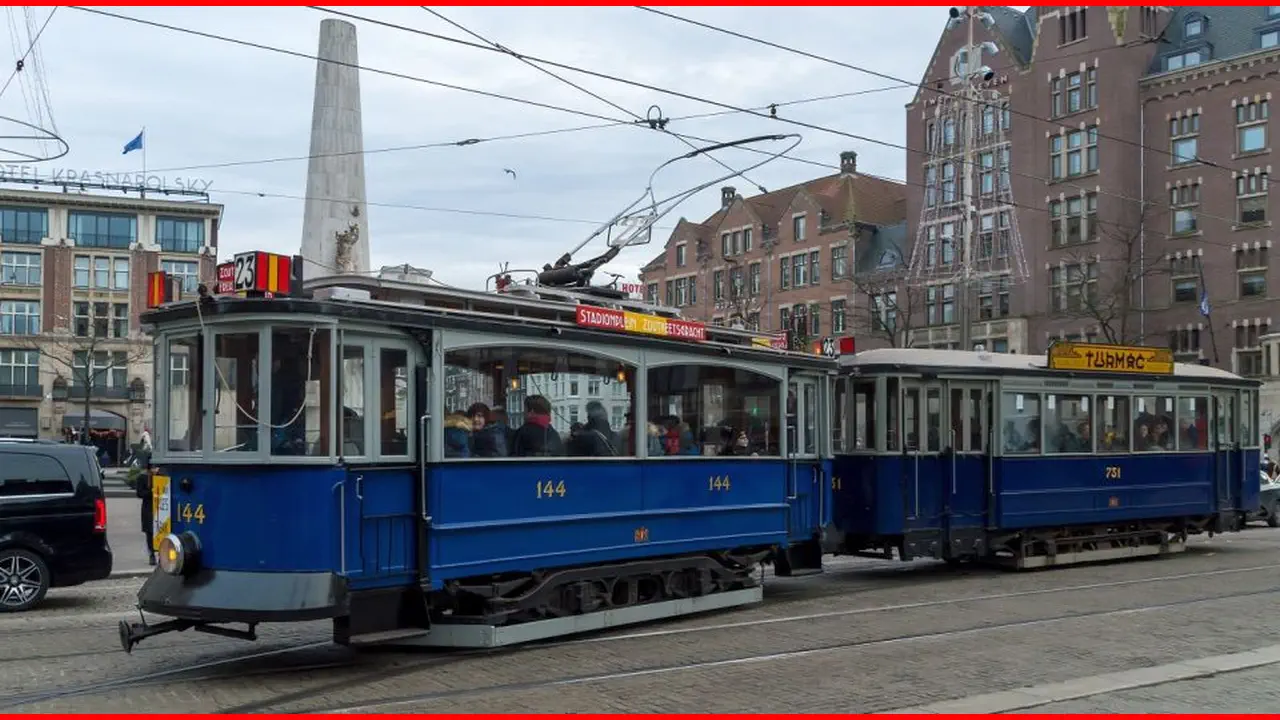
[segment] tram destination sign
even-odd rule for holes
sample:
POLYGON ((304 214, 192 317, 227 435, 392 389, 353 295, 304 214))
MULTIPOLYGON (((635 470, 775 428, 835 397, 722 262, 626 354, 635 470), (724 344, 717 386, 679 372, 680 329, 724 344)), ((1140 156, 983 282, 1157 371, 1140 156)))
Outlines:
POLYGON ((680 320, 587 305, 579 305, 576 309, 576 324, 580 327, 654 336, 689 341, 702 342, 707 339, 706 326, 699 322, 680 320))
POLYGON ((1048 354, 1048 368, 1054 370, 1132 373, 1136 374, 1169 375, 1174 374, 1174 360, 1172 350, 1165 348, 1111 345, 1088 343, 1058 342, 1050 346, 1048 354))

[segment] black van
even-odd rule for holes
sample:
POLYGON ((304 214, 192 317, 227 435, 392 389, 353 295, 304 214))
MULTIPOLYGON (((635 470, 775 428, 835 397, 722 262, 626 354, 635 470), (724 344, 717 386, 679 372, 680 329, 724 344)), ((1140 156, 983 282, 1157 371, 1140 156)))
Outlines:
POLYGON ((113 557, 106 537, 106 506, 102 472, 92 446, 0 438, 0 613, 30 610, 43 600, 49 588, 76 585, 110 576, 113 557))

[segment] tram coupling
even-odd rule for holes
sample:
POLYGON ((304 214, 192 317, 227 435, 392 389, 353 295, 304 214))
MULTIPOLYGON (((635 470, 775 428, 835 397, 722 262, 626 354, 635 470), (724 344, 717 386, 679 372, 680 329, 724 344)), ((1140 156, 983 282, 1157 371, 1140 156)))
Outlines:
POLYGON ((133 622, 123 619, 119 621, 118 630, 121 647, 127 654, 131 654, 133 648, 143 639, 172 632, 183 632, 190 629, 203 633, 236 639, 257 641, 256 623, 248 623, 245 631, 182 618, 168 620, 152 625, 147 623, 141 608, 138 608, 140 622, 133 622))

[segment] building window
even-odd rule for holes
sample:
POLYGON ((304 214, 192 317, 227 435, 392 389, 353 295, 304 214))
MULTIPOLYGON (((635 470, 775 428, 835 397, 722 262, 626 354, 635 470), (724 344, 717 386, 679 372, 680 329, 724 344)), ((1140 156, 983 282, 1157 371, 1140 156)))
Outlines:
POLYGON ((800 254, 792 257, 792 287, 799 288, 807 284, 808 270, 808 266, 805 254, 800 254))
POLYGON ((831 303, 831 321, 833 334, 840 334, 845 332, 846 326, 846 301, 842 299, 840 300, 833 300, 831 303))
POLYGON ((33 350, 0 350, 0 387, 7 388, 11 392, 17 389, 39 387, 39 366, 40 352, 33 350))
POLYGON ((1205 27, 1205 21, 1203 16, 1196 14, 1187 18, 1184 24, 1184 38, 1197 38, 1203 35, 1205 27))
POLYGON ((77 212, 73 211, 68 216, 68 236, 73 239, 78 247, 97 248, 127 249, 136 241, 137 223, 137 215, 77 212))
POLYGON ((1196 162, 1198 151, 1198 135, 1200 128, 1200 116, 1198 112, 1171 119, 1170 126, 1172 165, 1179 165, 1196 162))
POLYGON ((1241 299, 1262 298, 1266 296, 1267 283, 1265 270, 1254 270, 1239 273, 1239 293, 1241 299))
POLYGON ((793 308, 791 319, 791 329, 793 333, 793 341, 797 341, 807 334, 809 325, 808 318, 808 305, 798 305, 793 308))
POLYGON ((48 235, 48 212, 44 209, 16 207, 0 207, 0 242, 7 244, 39 244, 48 235))
POLYGON ((646 287, 646 302, 651 305, 658 305, 658 296, 659 288, 658 283, 648 283, 646 287))
POLYGON ((791 311, 785 307, 781 307, 779 310, 779 327, 781 331, 789 332, 792 330, 791 321, 791 311))
POLYGON ((1236 187, 1238 222, 1242 225, 1259 225, 1265 223, 1267 219, 1266 213, 1268 194, 1268 172, 1244 174, 1236 176, 1236 187))
POLYGON ((926 320, 928 325, 946 325, 954 322, 955 289, 953 285, 934 285, 926 288, 926 320))
POLYGON ((979 290, 979 317, 983 320, 990 320, 1008 316, 1010 312, 1010 301, 1009 297, 1010 279, 1008 275, 1002 275, 996 278, 989 278, 982 281, 979 290))
POLYGON ((749 313, 746 320, 747 328, 754 331, 759 331, 761 326, 760 323, 760 315, 759 311, 754 311, 749 313))
POLYGON ((818 337, 821 333, 821 324, 820 320, 821 314, 821 310, 819 304, 810 304, 808 313, 809 319, 809 333, 810 337, 818 337))
POLYGON ((40 302, 36 301, 23 301, 7 300, 0 302, 0 334, 6 335, 29 336, 39 335, 41 331, 40 302))
POLYGON ((741 267, 735 267, 730 270, 729 277, 729 288, 730 298, 736 300, 742 297, 744 293, 743 270, 741 267))
POLYGON ((780 282, 782 290, 788 290, 791 286, 790 257, 783 257, 779 259, 780 282))
POLYGON ((1098 171, 1097 127, 1088 128, 1052 136, 1050 140, 1050 154, 1051 176, 1054 180, 1077 176, 1098 171))
POLYGON ((1260 34, 1260 49, 1266 49, 1280 46, 1280 30, 1269 30, 1260 34))
POLYGON ((1191 303, 1197 301, 1198 280, 1194 277, 1185 277, 1172 279, 1172 294, 1173 302, 1178 303, 1191 303))
POLYGON ((820 251, 815 251, 809 252, 809 284, 814 285, 820 284, 820 251))
POLYGON ((758 296, 761 291, 761 264, 758 262, 749 265, 749 294, 753 297, 758 296))
POLYGON ((832 279, 841 279, 847 276, 848 270, 848 256, 849 250, 848 246, 840 246, 831 249, 831 271, 832 279))
POLYGON ((73 311, 73 334, 78 337, 114 338, 123 339, 128 337, 128 305, 124 303, 93 302, 74 302, 73 311))
POLYGON ((1255 376, 1260 374, 1262 370, 1262 355, 1259 338, 1269 332, 1269 323, 1255 323, 1246 321, 1235 325, 1235 349, 1236 373, 1245 376, 1255 376))
POLYGON ((73 371, 70 384, 99 388, 123 388, 127 387, 128 362, 127 353, 123 351, 108 352, 104 351, 94 351, 90 365, 88 351, 76 351, 73 356, 73 371))
POLYGON ((1050 305, 1054 312, 1079 312, 1097 301, 1099 271, 1097 261, 1081 264, 1060 265, 1050 270, 1050 305))
POLYGON ((0 279, 0 284, 16 286, 40 286, 42 276, 42 255, 38 253, 5 252, 0 254, 0 271, 2 275, 0 279))
POLYGON ((984 195, 989 195, 995 192, 995 152, 984 152, 979 154, 980 170, 979 175, 980 189, 980 193, 984 195))
POLYGON ((1097 209, 1097 193, 1089 193, 1082 197, 1078 196, 1050 202, 1051 243, 1055 247, 1062 247, 1096 241, 1098 236, 1097 209))
POLYGON ((942 203, 952 203, 956 201, 956 195, 955 166, 951 163, 944 163, 942 166, 942 203))
POLYGON ((676 246, 675 250, 676 252, 676 267, 684 267, 686 263, 686 245, 681 244, 676 246))
POLYGON ((1170 348, 1178 357, 1179 362, 1198 357, 1201 347, 1200 329, 1195 327, 1172 329, 1169 333, 1170 348))
POLYGON ((948 265, 954 262, 955 258, 955 254, 954 250, 955 246, 955 227, 954 223, 948 222, 940 225, 940 265, 948 265))
MULTIPOLYGON (((164 260, 160 264, 162 270, 172 277, 181 280, 184 292, 195 292, 199 279, 199 266, 198 262, 164 260)), ((652 285, 654 295, 656 295, 656 284, 652 285)))
POLYGON ((674 282, 671 280, 665 280, 664 285, 665 305, 673 308, 675 299, 674 294, 674 282))
POLYGON ((203 219, 185 219, 156 217, 156 241, 164 252, 189 253, 199 252, 204 243, 204 234, 205 224, 203 219))
POLYGON ((793 228, 793 235, 796 242, 804 241, 805 237, 805 215, 800 215, 792 218, 793 228))
POLYGON ((1208 60, 1209 56, 1207 49, 1202 48, 1167 56, 1165 59, 1165 71, 1173 71, 1196 66, 1208 60))
POLYGON ((73 286, 77 288, 88 288, 118 290, 129 290, 129 262, 128 258, 80 255, 75 257, 73 268, 73 286))
POLYGON ((1234 248, 1235 262, 1239 278, 1239 297, 1243 299, 1265 297, 1267 293, 1267 286, 1266 275, 1269 264, 1269 248, 1259 245, 1247 246, 1234 248))
POLYGON ((1244 103, 1236 105, 1236 144, 1238 153, 1246 153, 1259 152, 1265 150, 1267 146, 1267 120, 1269 116, 1269 102, 1265 99, 1257 101, 1244 103))
POLYGON ((896 291, 872 295, 870 306, 872 325, 873 330, 894 333, 896 329, 896 291))
POLYGON ((1080 9, 1068 12, 1063 12, 1058 16, 1059 24, 1060 45, 1082 40, 1087 37, 1087 8, 1080 9))
POLYGON ((993 134, 996 129, 996 110, 992 105, 988 104, 983 106, 981 113, 981 128, 982 134, 987 135, 993 134))
POLYGON ((925 168, 925 177, 924 181, 925 187, 925 197, 924 202, 927 207, 932 207, 936 205, 938 197, 937 184, 937 180, 938 170, 936 165, 927 165, 925 168))
POLYGON ((1051 84, 1052 116, 1057 117, 1097 107, 1097 68, 1089 68, 1083 72, 1079 71, 1054 79, 1051 84))
POLYGON ((943 144, 947 146, 955 144, 956 140, 956 133, 955 120, 952 118, 946 118, 943 122, 943 144))
POLYGON ((722 233, 721 237, 722 253, 722 257, 728 257, 732 255, 732 251, 730 243, 731 235, 730 233, 722 233))
POLYGON ((752 228, 744 228, 742 231, 742 250, 745 254, 751 252, 753 248, 753 235, 752 228))
POLYGON ((715 270, 713 273, 713 300, 718 303, 724 299, 724 270, 715 270))
POLYGON ((1200 201, 1200 185, 1198 181, 1187 184, 1181 184, 1170 188, 1170 198, 1172 229, 1172 234, 1183 234, 1194 233, 1199 229, 1197 219, 1200 201))

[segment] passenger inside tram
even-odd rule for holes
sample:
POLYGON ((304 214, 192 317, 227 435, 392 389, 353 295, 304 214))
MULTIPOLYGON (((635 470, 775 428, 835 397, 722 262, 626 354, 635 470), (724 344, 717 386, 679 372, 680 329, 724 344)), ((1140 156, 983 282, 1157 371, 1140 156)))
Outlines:
POLYGON ((564 444, 560 435, 552 426, 551 405, 547 398, 541 395, 526 396, 524 407, 524 423, 516 430, 512 439, 511 455, 519 457, 564 456, 564 444))

